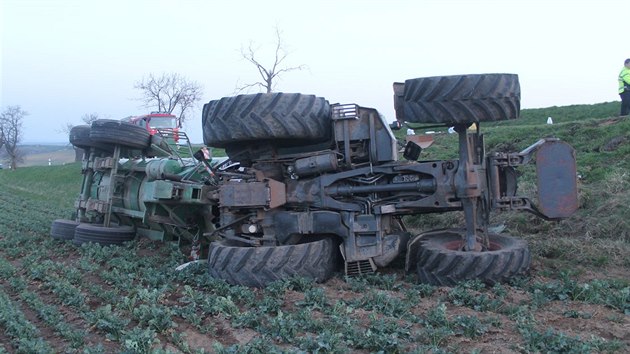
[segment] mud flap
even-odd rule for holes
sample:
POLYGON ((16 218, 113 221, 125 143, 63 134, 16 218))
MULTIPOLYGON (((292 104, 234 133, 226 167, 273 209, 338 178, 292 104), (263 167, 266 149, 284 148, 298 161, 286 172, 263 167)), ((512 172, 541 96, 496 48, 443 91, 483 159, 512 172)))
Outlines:
POLYGON ((567 143, 558 140, 556 141, 547 141, 539 147, 536 153, 536 167, 538 190, 538 211, 550 219, 557 219, 569 217, 576 211, 579 206, 577 192, 577 171, 575 153, 574 149, 567 143))

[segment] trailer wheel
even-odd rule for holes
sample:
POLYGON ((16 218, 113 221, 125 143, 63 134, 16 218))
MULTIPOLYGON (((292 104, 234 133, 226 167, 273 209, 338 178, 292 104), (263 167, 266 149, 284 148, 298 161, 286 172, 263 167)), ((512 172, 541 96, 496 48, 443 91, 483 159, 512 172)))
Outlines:
POLYGON ((139 149, 141 150, 149 147, 150 134, 145 128, 121 121, 106 119, 99 119, 92 123, 89 136, 91 140, 97 143, 114 144, 133 149, 139 149))
POLYGON ((62 240, 72 240, 75 234, 75 230, 80 223, 73 220, 59 219, 53 221, 51 227, 50 231, 50 235, 53 239, 62 240))
POLYGON ((130 226, 117 226, 105 227, 101 225, 97 225, 83 223, 76 227, 73 243, 78 246, 79 246, 85 243, 97 243, 103 245, 120 245, 135 238, 136 233, 134 227, 130 226))
POLYGON ((261 93, 228 97, 212 101, 204 105, 202 119, 204 144, 215 147, 225 147, 246 142, 259 142, 263 140, 275 145, 288 146, 300 146, 305 144, 324 141, 330 138, 332 133, 331 113, 329 103, 324 98, 296 93, 261 93))
POLYGON ((93 147, 105 151, 113 151, 113 146, 109 144, 98 143, 94 141, 90 138, 90 134, 91 128, 89 125, 79 125, 71 128, 69 135, 69 142, 77 148, 83 149, 89 151, 89 149, 93 147))
POLYGON ((237 242, 224 240, 211 243, 209 251, 208 264, 210 277, 226 280, 229 284, 256 287, 264 287, 271 282, 297 276, 313 279, 317 282, 323 282, 331 277, 336 268, 338 250, 332 238, 325 238, 317 241, 293 245, 254 247, 245 246, 237 242))
POLYGON ((400 84, 394 84, 394 103, 398 120, 414 123, 468 124, 473 122, 498 121, 518 118, 520 107, 520 87, 517 74, 478 74, 474 75, 442 76, 421 78, 406 80, 404 86, 400 84))
POLYGON ((428 233, 420 238, 416 257, 417 263, 416 267, 419 281, 428 284, 452 286, 459 282, 474 279, 478 279, 485 283, 490 285, 507 280, 512 277, 527 272, 531 262, 531 255, 526 241, 509 236, 493 234, 489 234, 490 249, 486 251, 472 252, 459 251, 463 241, 461 233, 446 230, 442 232, 428 233))

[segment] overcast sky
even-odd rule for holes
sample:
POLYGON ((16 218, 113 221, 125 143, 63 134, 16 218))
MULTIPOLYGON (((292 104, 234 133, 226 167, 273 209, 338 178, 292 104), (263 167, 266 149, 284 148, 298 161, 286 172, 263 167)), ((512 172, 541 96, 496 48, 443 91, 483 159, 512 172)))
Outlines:
POLYGON ((204 96, 185 129, 195 142, 201 142, 201 108, 207 101, 233 95, 237 85, 258 80, 256 69, 242 59, 239 48, 254 43, 262 61, 271 63, 276 26, 281 30, 289 52, 287 65, 308 65, 308 70, 288 72, 278 84, 277 91, 310 93, 327 98, 332 103, 353 103, 376 108, 390 120, 394 119, 392 83, 416 77, 481 73, 515 73, 519 75, 522 93, 522 108, 617 101, 617 76, 630 52, 629 31, 630 1, 583 0, 561 1, 411 1, 396 0, 384 1, 288 1, 116 0, 0 0, 1 24, 0 106, 19 105, 30 114, 24 123, 24 142, 62 142, 68 139, 59 129, 67 122, 79 124, 82 114, 96 112, 102 117, 115 119, 147 113, 140 105, 134 83, 150 73, 178 73, 204 86, 204 96))

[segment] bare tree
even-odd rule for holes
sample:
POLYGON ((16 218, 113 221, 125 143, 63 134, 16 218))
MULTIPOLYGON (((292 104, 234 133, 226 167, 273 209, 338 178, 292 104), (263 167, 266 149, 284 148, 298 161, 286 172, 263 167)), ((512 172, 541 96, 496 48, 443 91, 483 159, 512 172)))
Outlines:
POLYGON ((140 90, 142 95, 143 107, 150 108, 162 112, 174 114, 179 118, 179 125, 186 121, 188 113, 201 98, 203 91, 202 86, 196 82, 190 80, 176 73, 162 73, 160 77, 150 74, 145 78, 135 84, 134 88, 140 90))
MULTIPOLYGON (((90 125, 96 120, 100 119, 99 114, 94 112, 95 113, 87 113, 81 116, 81 119, 85 124, 90 125)), ((75 125, 75 124, 68 122, 66 124, 62 126, 60 130, 57 131, 59 132, 69 134, 71 130, 75 125)))
POLYGON ((259 59, 256 56, 257 49, 253 48, 253 43, 250 42, 248 49, 241 48, 241 54, 243 58, 253 64, 257 69, 262 80, 257 82, 241 86, 237 86, 237 93, 252 87, 258 87, 264 89, 268 94, 274 90, 281 75, 287 72, 306 69, 306 65, 301 65, 290 67, 285 65, 285 60, 289 54, 282 39, 282 34, 278 27, 275 27, 276 39, 274 56, 274 60, 272 64, 268 66, 263 65, 259 59))
POLYGON ((16 104, 16 106, 7 106, 0 116, 0 124, 2 132, 4 146, 8 156, 10 167, 13 171, 17 168, 17 164, 23 161, 23 156, 18 146, 19 143, 22 137, 22 125, 24 117, 29 114, 26 111, 22 110, 20 106, 16 104))
POLYGON ((82 114, 81 120, 86 124, 90 125, 96 120, 100 119, 99 114, 95 112, 91 113, 87 113, 83 115, 82 114))
MULTIPOLYGON (((100 119, 99 114, 95 112, 93 113, 87 113, 81 116, 81 121, 88 125, 89 125, 96 120, 100 119)), ((85 152, 84 150, 73 146, 75 153, 75 162, 80 162, 82 159, 85 152)), ((72 123, 68 122, 58 131, 64 133, 69 136, 71 130, 75 125, 72 123)))

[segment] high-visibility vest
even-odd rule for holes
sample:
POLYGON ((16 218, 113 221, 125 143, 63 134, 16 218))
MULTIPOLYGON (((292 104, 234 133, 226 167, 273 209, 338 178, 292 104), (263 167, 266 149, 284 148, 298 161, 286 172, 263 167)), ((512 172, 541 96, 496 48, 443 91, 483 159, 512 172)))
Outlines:
POLYGON ((630 69, 625 66, 624 66, 619 75, 619 80, 618 78, 619 84, 619 92, 620 94, 624 92, 626 90, 630 91, 630 69))

